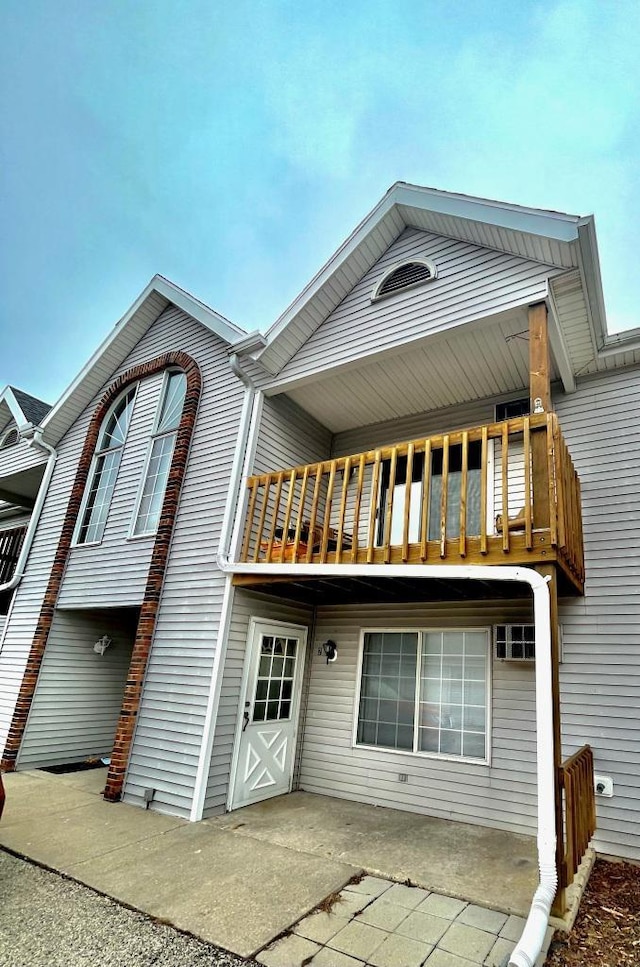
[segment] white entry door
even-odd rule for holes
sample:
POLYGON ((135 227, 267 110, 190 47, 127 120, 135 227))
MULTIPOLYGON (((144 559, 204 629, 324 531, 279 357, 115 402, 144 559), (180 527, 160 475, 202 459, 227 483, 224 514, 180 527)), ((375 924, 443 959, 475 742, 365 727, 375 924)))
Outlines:
POLYGON ((306 642, 306 629, 282 624, 253 621, 249 636, 250 659, 242 708, 242 717, 236 755, 230 808, 234 809, 275 796, 287 793, 291 790, 306 642))

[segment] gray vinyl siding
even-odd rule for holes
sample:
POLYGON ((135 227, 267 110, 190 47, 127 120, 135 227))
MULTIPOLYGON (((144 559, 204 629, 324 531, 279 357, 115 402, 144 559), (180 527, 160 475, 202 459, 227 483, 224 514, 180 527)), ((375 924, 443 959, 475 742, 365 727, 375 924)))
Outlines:
POLYGON ((282 370, 275 382, 281 384, 302 380, 320 372, 357 361, 469 322, 546 298, 549 277, 562 271, 554 267, 460 241, 407 228, 325 320, 282 370), (414 257, 425 257, 433 260, 438 270, 438 279, 372 303, 371 298, 375 286, 386 270, 396 263, 414 257))
POLYGON ((586 597, 561 601, 560 618, 563 628, 564 660, 561 669, 563 752, 565 757, 587 742, 594 748, 596 772, 614 778, 614 798, 597 797, 598 828, 595 845, 604 852, 640 860, 640 724, 640 369, 636 368, 584 380, 575 394, 556 400, 560 423, 581 480, 586 566, 586 597))
MULTIPOLYGON (((170 307, 162 314, 106 381, 58 446, 58 458, 24 578, 17 590, 11 617, 0 655, 0 748, 4 743, 39 615, 72 485, 91 416, 104 390, 119 373, 169 350, 184 350, 195 358, 202 373, 203 389, 175 527, 123 798, 140 804, 144 787, 156 788, 154 808, 184 816, 190 811, 212 672, 225 579, 216 566, 216 554, 237 437, 243 386, 230 370, 226 343, 176 308, 170 307)), ((121 571, 144 544, 148 549, 153 541, 127 542, 122 529, 101 577, 109 592, 87 571, 85 584, 75 564, 69 571, 74 601, 86 608, 129 601, 121 571)), ((117 509, 121 495, 116 484, 113 506, 117 509)), ((110 517, 109 528, 116 524, 120 516, 110 517)))
POLYGON ((18 768, 30 768, 79 762, 92 757, 110 756, 135 636, 135 619, 113 609, 112 613, 56 611, 17 763, 18 768), (93 644, 105 634, 112 638, 113 643, 102 657, 93 651, 93 644))
POLYGON ((217 568, 216 557, 237 438, 244 387, 230 370, 226 343, 178 310, 168 310, 144 337, 126 362, 128 366, 174 348, 188 352, 197 362, 202 373, 202 393, 167 566, 152 649, 149 661, 124 791, 124 800, 141 805, 144 788, 156 788, 153 808, 187 817, 191 808, 215 653, 226 576, 217 568))
POLYGON ((258 474, 274 471, 326 459, 330 454, 332 437, 330 432, 301 408, 284 396, 266 397, 263 401, 262 413, 252 472, 258 474))
MULTIPOLYGON (((314 610, 303 605, 235 589, 232 617, 229 629, 218 716, 203 814, 205 818, 225 810, 227 799, 231 765, 245 663, 248 654, 247 643, 250 619, 253 617, 291 623, 311 627, 314 610)), ((298 753, 302 745, 299 736, 298 753)))
POLYGON ((114 491, 103 536, 100 544, 75 545, 70 553, 58 601, 60 607, 73 608, 92 606, 135 606, 142 602, 153 545, 153 535, 129 539, 140 484, 145 470, 149 443, 163 383, 163 374, 159 373, 139 382, 128 434, 123 450, 114 491), (113 567, 117 560, 117 572, 113 567))
POLYGON ((46 464, 49 455, 38 447, 29 445, 27 441, 21 441, 8 447, 0 449, 0 485, 3 478, 46 464))
POLYGON ((11 515, 13 516, 0 518, 0 532, 27 526, 31 518, 31 511, 22 511, 15 507, 15 513, 11 515))
POLYGON ((300 771, 299 787, 310 792, 414 811, 439 817, 527 833, 534 833, 536 820, 535 672, 533 666, 494 661, 492 667, 492 718, 491 765, 486 765, 352 746, 361 629, 486 627, 507 621, 531 621, 531 609, 526 603, 489 601, 448 604, 359 605, 317 608, 313 643, 310 652, 312 663, 300 771), (331 637, 338 645, 338 660, 330 665, 317 653, 319 644, 331 637), (408 783, 399 782, 399 773, 408 773, 408 783))

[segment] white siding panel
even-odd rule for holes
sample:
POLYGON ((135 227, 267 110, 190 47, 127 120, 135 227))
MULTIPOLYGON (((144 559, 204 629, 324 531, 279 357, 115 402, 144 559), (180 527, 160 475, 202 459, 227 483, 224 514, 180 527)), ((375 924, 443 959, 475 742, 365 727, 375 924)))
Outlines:
POLYGON ((563 722, 563 753, 565 757, 587 742, 593 747, 596 771, 614 779, 614 798, 597 797, 598 830, 595 843, 601 851, 640 860, 640 810, 638 802, 640 771, 638 756, 640 701, 640 572, 638 552, 640 545, 640 369, 634 368, 584 380, 573 395, 556 399, 560 423, 581 480, 586 562, 586 597, 561 601, 560 618, 563 628, 564 661, 560 669, 563 722))
POLYGON ((167 566, 152 650, 150 656, 124 791, 124 800, 141 805, 144 788, 156 788, 153 808, 187 817, 191 806, 216 647, 225 579, 215 563, 236 442, 244 387, 229 369, 227 345, 176 309, 165 313, 138 345, 126 364, 130 365, 173 348, 188 352, 198 363, 203 378, 202 393, 167 566))
POLYGON ((535 830, 535 695, 534 668, 526 665, 492 662, 492 757, 490 766, 388 751, 352 747, 360 629, 387 628, 487 627, 503 621, 531 621, 531 609, 526 602, 488 602, 427 605, 415 604, 317 608, 314 639, 310 652, 312 664, 300 772, 300 788, 307 791, 420 812, 430 815, 527 833, 535 830), (338 643, 338 661, 329 665, 317 651, 317 646, 330 637, 338 643), (408 783, 399 782, 399 773, 408 773, 408 783))
POLYGON ((88 757, 110 756, 129 666, 135 633, 135 618, 116 611, 109 614, 58 611, 55 615, 17 763, 17 768, 29 768, 85 761, 88 757), (102 657, 93 651, 93 644, 105 634, 112 638, 113 644, 102 657))
MULTIPOLYGON (((288 622, 299 625, 310 626, 312 622, 312 609, 300 604, 243 591, 239 589, 235 591, 232 620, 229 631, 226 657, 221 690, 219 710, 204 807, 204 817, 225 811, 235 735, 247 649, 249 622, 252 617, 288 622)), ((298 748, 300 752, 301 741, 299 737, 298 748)))
POLYGON ((279 374, 278 383, 299 379, 426 336, 545 297, 548 277, 559 272, 556 268, 441 236, 407 229, 389 248, 383 257, 369 270, 279 374), (417 256, 433 259, 438 269, 438 278, 425 286, 400 292, 389 298, 371 303, 371 294, 376 283, 387 269, 398 261, 417 256))

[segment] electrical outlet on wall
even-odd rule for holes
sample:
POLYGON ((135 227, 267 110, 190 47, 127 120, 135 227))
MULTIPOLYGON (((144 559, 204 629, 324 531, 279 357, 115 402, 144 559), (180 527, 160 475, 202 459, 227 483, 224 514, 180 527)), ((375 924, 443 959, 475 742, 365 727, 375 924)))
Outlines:
POLYGON ((596 794, 606 797, 613 797, 614 793, 613 788, 613 778, 598 775, 594 775, 594 786, 596 794))

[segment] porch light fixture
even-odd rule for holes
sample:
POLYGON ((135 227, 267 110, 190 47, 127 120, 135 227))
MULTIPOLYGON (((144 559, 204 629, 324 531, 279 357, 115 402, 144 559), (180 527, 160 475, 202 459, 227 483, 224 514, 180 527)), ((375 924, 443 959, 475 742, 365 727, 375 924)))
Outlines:
POLYGON ((103 656, 112 643, 112 639, 105 634, 99 639, 95 643, 93 647, 93 651, 99 655, 103 656))
POLYGON ((328 640, 322 644, 322 651, 326 657, 327 664, 337 661, 337 647, 336 643, 332 640, 328 640))
POLYGON ((543 404, 541 398, 538 397, 534 399, 534 403, 533 414, 540 414, 544 413, 544 409, 543 404))

